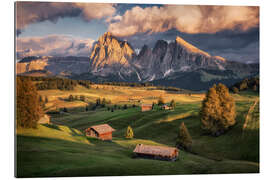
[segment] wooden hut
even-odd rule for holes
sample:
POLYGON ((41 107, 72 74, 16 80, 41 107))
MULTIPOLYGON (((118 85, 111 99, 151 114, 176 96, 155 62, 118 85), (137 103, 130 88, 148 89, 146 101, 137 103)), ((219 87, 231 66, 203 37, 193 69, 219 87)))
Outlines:
POLYGON ((100 124, 102 125, 98 125, 92 126, 90 127, 85 130, 86 136, 93 137, 103 140, 112 140, 112 132, 116 130, 112 128, 112 127, 107 124, 100 124))
POLYGON ((178 149, 173 147, 159 146, 147 145, 141 144, 137 144, 133 152, 134 152, 135 157, 149 158, 153 159, 166 160, 171 161, 175 161, 178 157, 179 150, 178 149))
POLYGON ((142 104, 141 106, 141 110, 142 112, 147 111, 151 111, 152 109, 152 105, 150 104, 142 104))

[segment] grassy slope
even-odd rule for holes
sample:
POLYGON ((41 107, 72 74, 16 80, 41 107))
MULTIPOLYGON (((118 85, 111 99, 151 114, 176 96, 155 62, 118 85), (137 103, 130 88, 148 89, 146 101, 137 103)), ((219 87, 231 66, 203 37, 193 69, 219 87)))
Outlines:
MULTIPOLYGON (((127 110, 118 110, 111 112, 101 109, 95 112, 85 112, 66 115, 62 117, 56 117, 51 120, 55 123, 65 125, 71 128, 59 128, 62 134, 54 134, 58 126, 42 127, 42 131, 38 133, 21 132, 18 136, 18 176, 58 176, 121 175, 156 174, 178 174, 201 173, 234 173, 255 172, 259 172, 258 155, 259 151, 258 144, 258 126, 251 126, 256 128, 250 131, 255 134, 244 138, 246 139, 240 139, 242 131, 242 127, 246 114, 256 95, 251 93, 243 93, 234 96, 237 101, 237 125, 225 135, 218 137, 201 136, 200 125, 198 115, 198 111, 200 107, 200 101, 189 103, 185 101, 178 103, 175 111, 160 111, 156 109, 151 112, 140 112, 140 108, 130 108, 127 110), (174 146, 175 140, 179 125, 184 121, 194 141, 192 150, 195 154, 188 153, 181 151, 179 161, 173 162, 139 159, 131 159, 132 151, 137 143, 154 144, 161 144, 174 146), (74 141, 74 134, 70 133, 70 129, 74 128, 79 130, 83 130, 92 124, 108 123, 117 130, 114 134, 114 138, 112 142, 103 142, 93 139, 88 139, 82 135, 77 131, 77 135, 74 141), (123 138, 125 130, 128 125, 132 126, 136 139, 132 140, 127 140, 123 138), (53 138, 63 136, 62 140, 53 138), (48 137, 49 133, 53 137, 48 137), (82 139, 77 140, 77 136, 82 139)), ((252 116, 258 124, 259 112, 256 107, 252 116)))

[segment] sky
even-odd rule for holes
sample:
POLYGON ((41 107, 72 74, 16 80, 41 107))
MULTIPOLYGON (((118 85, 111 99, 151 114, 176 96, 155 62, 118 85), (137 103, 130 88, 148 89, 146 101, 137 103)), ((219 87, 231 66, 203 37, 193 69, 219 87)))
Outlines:
POLYGON ((214 56, 222 56, 228 60, 246 63, 259 63, 259 7, 251 6, 210 6, 188 5, 127 4, 93 3, 73 3, 41 2, 16 2, 16 49, 18 58, 32 55, 45 56, 89 56, 94 43, 102 35, 108 31, 121 40, 127 40, 138 52, 144 44, 153 47, 157 40, 161 39, 171 42, 175 40, 176 36, 180 36, 188 42, 209 53, 214 56))

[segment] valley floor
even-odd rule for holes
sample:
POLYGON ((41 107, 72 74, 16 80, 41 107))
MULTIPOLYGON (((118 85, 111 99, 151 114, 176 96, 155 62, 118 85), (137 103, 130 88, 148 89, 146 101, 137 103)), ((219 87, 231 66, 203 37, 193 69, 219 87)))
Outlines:
MULTIPOLYGON (((181 99, 180 97, 171 95, 171 97, 176 99, 177 104, 175 110, 161 110, 156 107, 153 111, 141 112, 139 107, 130 107, 127 109, 118 109, 113 112, 109 111, 105 108, 97 109, 96 111, 76 112, 71 112, 52 116, 51 125, 39 125, 38 129, 17 129, 17 177, 77 176, 142 175, 197 174, 220 173, 259 173, 259 103, 254 103, 258 98, 258 94, 250 92, 244 92, 233 96, 236 100, 237 114, 237 124, 229 131, 226 134, 219 137, 213 137, 202 134, 200 127, 200 122, 198 114, 201 104, 201 98, 195 99, 191 96, 189 101, 188 96, 181 99), (180 151, 179 155, 179 159, 175 162, 145 159, 136 159, 132 158, 133 150, 138 143, 158 145, 175 146, 175 142, 178 130, 181 122, 185 122, 193 141, 191 153, 180 151), (84 136, 83 132, 88 126, 106 123, 117 130, 113 133, 113 140, 110 142, 106 142, 84 136), (128 125, 132 126, 135 138, 130 140, 124 138, 125 132, 128 125), (246 118, 249 118, 249 122, 244 126, 246 118), (254 105, 252 112, 248 110, 254 105)), ((48 96, 48 92, 42 92, 48 96)))

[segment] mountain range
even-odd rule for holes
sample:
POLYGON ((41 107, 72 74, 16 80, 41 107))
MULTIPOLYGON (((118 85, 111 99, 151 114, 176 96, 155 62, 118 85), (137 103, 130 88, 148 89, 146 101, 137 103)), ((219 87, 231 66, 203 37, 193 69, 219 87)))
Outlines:
POLYGON ((16 66, 17 74, 25 74, 32 75, 38 72, 43 75, 60 76, 78 79, 88 79, 96 82, 105 81, 147 82, 151 82, 156 85, 163 85, 195 90, 204 90, 208 88, 214 83, 222 82, 227 85, 231 85, 244 78, 253 76, 259 73, 259 64, 247 64, 231 61, 219 56, 212 56, 208 53, 187 42, 178 35, 174 41, 169 43, 163 40, 158 40, 152 49, 145 44, 137 54, 129 42, 120 40, 109 32, 107 32, 98 39, 95 43, 89 57, 28 57, 19 61, 16 66))

